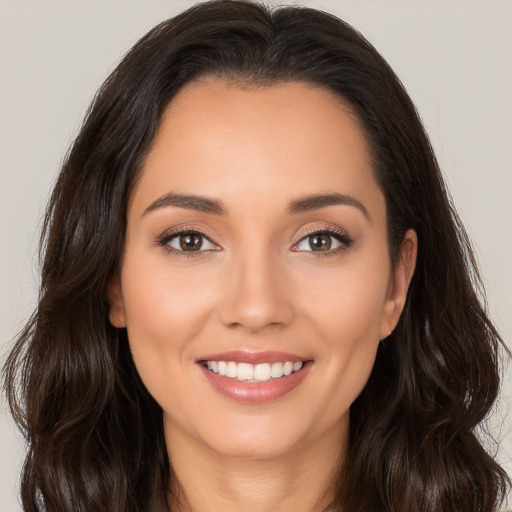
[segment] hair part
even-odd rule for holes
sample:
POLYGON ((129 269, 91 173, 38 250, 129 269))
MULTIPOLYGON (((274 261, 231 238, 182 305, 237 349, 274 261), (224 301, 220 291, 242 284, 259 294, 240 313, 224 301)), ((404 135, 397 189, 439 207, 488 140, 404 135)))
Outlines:
POLYGON ((25 512, 36 512, 38 491, 43 495, 48 512, 104 510, 155 511, 163 505, 169 484, 176 486, 166 454, 161 409, 140 380, 132 360, 125 331, 109 325, 107 285, 118 270, 123 253, 127 201, 155 135, 163 110, 185 84, 212 77, 247 86, 271 86, 281 82, 300 81, 327 89, 351 107, 364 130, 372 156, 375 176, 386 198, 390 258, 396 261, 406 229, 413 228, 419 237, 419 253, 404 312, 394 333, 380 346, 369 382, 351 408, 350 449, 336 476, 337 504, 350 511, 430 512, 495 511, 507 488, 507 475, 484 449, 474 431, 491 409, 499 389, 498 358, 501 340, 482 306, 481 283, 469 241, 448 196, 436 159, 414 106, 394 72, 368 41, 352 27, 330 14, 303 7, 270 8, 243 0, 219 0, 199 4, 155 27, 132 48, 102 86, 65 161, 48 206, 41 241, 42 276, 38 308, 18 338, 3 371, 10 408, 29 444, 20 488, 25 512))

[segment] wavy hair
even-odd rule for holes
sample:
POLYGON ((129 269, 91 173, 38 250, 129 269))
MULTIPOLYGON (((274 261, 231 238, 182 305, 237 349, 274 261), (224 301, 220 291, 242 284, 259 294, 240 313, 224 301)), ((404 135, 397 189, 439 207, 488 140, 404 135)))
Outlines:
POLYGON ((496 399, 499 387, 499 354, 502 341, 485 313, 483 289, 468 238, 448 196, 436 159, 413 103, 389 65, 359 32, 333 15, 303 7, 270 8, 249 1, 219 0, 199 4, 153 28, 129 51, 98 92, 63 165, 48 206, 41 239, 42 274, 38 307, 18 338, 4 368, 5 387, 11 410, 27 439, 28 449, 22 474, 21 495, 25 512, 38 511, 38 496, 43 496, 47 512, 125 511, 151 512, 165 505, 166 490, 175 483, 166 453, 161 408, 147 392, 134 367, 125 331, 109 325, 106 287, 119 268, 123 248, 128 197, 153 140, 163 110, 183 85, 208 76, 256 87, 297 80, 323 87, 347 101, 359 119, 371 149, 375 177, 386 197, 389 253, 395 261, 406 229, 413 228, 419 237, 419 253, 405 308, 397 328, 379 348, 370 380, 351 408, 350 447, 336 474, 336 505, 349 512, 495 512, 509 484, 506 474, 484 448, 477 432, 496 399))

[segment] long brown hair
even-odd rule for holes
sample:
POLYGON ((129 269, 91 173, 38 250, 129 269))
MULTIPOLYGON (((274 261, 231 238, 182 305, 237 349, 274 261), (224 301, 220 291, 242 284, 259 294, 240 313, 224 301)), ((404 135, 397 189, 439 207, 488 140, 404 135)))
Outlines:
POLYGON ((336 504, 348 512, 494 512, 509 483, 506 474, 484 449, 476 431, 492 407, 499 389, 498 357, 502 341, 481 305, 483 289, 468 239, 449 198, 435 157, 412 102, 388 64, 361 34, 336 17, 313 9, 294 7, 271 9, 249 1, 219 0, 198 5, 150 30, 129 52, 98 92, 63 166, 47 209, 41 241, 42 272, 39 305, 16 342, 4 368, 5 387, 12 412, 29 442, 20 489, 25 512, 38 511, 38 496, 43 496, 47 512, 126 511, 155 511, 164 504, 166 491, 174 482, 164 443, 161 409, 142 384, 132 361, 125 330, 112 327, 108 320, 107 284, 120 265, 126 225, 125 213, 129 194, 155 134, 162 111, 182 86, 206 75, 262 87, 285 81, 303 81, 328 89, 349 103, 359 118, 371 149, 375 176, 386 198, 390 257, 396 259, 405 231, 412 227, 419 236, 419 255, 403 315, 395 331, 380 347, 370 380, 351 408, 350 445, 347 458, 341 462, 336 481, 336 504))

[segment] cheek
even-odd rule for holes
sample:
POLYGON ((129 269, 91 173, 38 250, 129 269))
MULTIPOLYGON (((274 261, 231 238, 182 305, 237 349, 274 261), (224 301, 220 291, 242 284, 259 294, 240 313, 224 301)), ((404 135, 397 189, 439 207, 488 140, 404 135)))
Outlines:
POLYGON ((200 329, 204 320, 204 315, 214 302, 213 288, 206 277, 200 272, 189 272, 185 273, 179 269, 175 270, 159 261, 152 262, 146 258, 144 266, 139 264, 145 259, 133 257, 123 265, 123 294, 129 332, 141 331, 154 336, 148 336, 147 340, 157 340, 163 337, 166 344, 171 340, 179 339, 184 336, 190 336, 194 331, 200 329))
POLYGON ((124 303, 128 336, 133 359, 141 378, 150 392, 163 406, 167 396, 175 390, 178 395, 183 379, 183 370, 193 358, 192 352, 193 342, 203 330, 215 301, 211 286, 200 286, 206 279, 199 273, 187 273, 185 278, 182 272, 170 272, 169 267, 158 261, 153 264, 150 258, 135 257, 124 260, 122 275, 124 303))
POLYGON ((304 316, 308 316, 324 334, 324 339, 332 341, 337 346, 344 341, 348 345, 361 342, 367 339, 371 341, 379 340, 380 324, 383 317, 390 277, 389 271, 377 262, 367 262, 362 258, 354 264, 347 265, 337 270, 310 275, 309 284, 302 285, 295 292, 295 297, 301 297, 301 306, 304 316))
POLYGON ((365 385, 372 370, 379 342, 380 328, 386 299, 389 275, 377 266, 361 265, 360 270, 358 266, 351 266, 350 270, 331 273, 330 279, 322 280, 323 286, 311 288, 308 299, 302 302, 302 315, 315 330, 314 336, 318 341, 317 349, 321 360, 328 363, 321 368, 328 387, 333 390, 331 399, 339 404, 331 410, 346 410, 357 397, 365 385))
POLYGON ((134 263, 126 260, 123 270, 126 276, 123 285, 128 338, 133 360, 142 381, 149 392, 165 412, 173 411, 174 419, 185 424, 190 420, 187 412, 194 401, 191 390, 197 388, 196 375, 189 371, 191 367, 193 340, 199 336, 205 323, 205 310, 209 308, 212 299, 206 291, 198 291, 196 282, 188 280, 173 278, 160 269, 146 265, 142 269, 134 263))

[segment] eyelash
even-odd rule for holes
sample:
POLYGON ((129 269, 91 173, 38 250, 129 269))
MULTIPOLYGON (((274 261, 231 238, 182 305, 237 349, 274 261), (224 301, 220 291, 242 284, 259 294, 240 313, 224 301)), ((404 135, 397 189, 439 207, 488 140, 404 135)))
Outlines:
POLYGON ((170 246, 169 244, 175 237, 186 235, 197 235, 208 240, 211 244, 215 245, 207 234, 199 229, 187 227, 187 228, 176 229, 165 234, 158 238, 157 245, 164 248, 168 253, 187 258, 192 258, 198 256, 202 256, 205 251, 181 251, 170 246))
POLYGON ((208 235, 199 229, 195 228, 190 228, 186 228, 178 229, 165 234, 158 239, 157 244, 165 249, 168 253, 175 254, 178 256, 190 257, 194 257, 202 255, 206 251, 181 251, 174 248, 168 245, 172 240, 178 236, 187 235, 198 235, 204 238, 214 245, 216 245, 212 241, 208 235))
POLYGON ((312 228, 301 234, 299 241, 294 244, 294 247, 307 238, 313 235, 328 235, 336 240, 341 244, 338 248, 327 251, 304 251, 308 257, 326 257, 333 256, 345 251, 349 250, 354 243, 354 241, 345 231, 327 226, 322 228, 312 228))
MULTIPOLYGON (((341 230, 330 227, 312 228, 301 234, 300 239, 294 244, 294 248, 305 239, 313 235, 327 235, 337 240, 341 244, 338 248, 327 251, 304 251, 308 256, 321 257, 331 256, 348 250, 353 245, 354 241, 347 233, 341 230)), ((215 245, 208 235, 199 229, 193 228, 184 228, 171 231, 161 236, 157 241, 157 245, 162 247, 169 253, 189 258, 198 256, 207 251, 184 251, 178 250, 170 246, 169 243, 178 236, 187 235, 198 235, 208 240, 211 244, 215 245)), ((303 252, 301 251, 293 251, 296 252, 303 252)))

